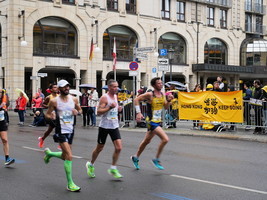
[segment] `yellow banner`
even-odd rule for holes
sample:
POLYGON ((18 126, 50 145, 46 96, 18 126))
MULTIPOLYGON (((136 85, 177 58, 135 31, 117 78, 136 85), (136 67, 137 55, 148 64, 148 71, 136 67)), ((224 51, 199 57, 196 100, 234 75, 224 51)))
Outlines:
POLYGON ((194 120, 213 121, 224 122, 232 122, 243 123, 243 104, 242 91, 224 92, 204 91, 206 92, 179 92, 178 96, 179 104, 179 119, 194 120))

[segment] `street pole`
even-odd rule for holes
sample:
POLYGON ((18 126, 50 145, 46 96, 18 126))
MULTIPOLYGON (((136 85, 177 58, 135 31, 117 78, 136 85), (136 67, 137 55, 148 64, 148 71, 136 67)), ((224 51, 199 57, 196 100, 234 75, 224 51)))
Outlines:
POLYGON ((170 65, 170 81, 172 81, 172 59, 169 59, 170 65))
MULTIPOLYGON (((163 88, 163 92, 165 95, 165 75, 164 71, 162 71, 162 76, 163 88)), ((166 128, 165 121, 165 108, 163 108, 163 113, 162 111, 163 118, 162 123, 163 123, 162 127, 165 128, 166 128)))

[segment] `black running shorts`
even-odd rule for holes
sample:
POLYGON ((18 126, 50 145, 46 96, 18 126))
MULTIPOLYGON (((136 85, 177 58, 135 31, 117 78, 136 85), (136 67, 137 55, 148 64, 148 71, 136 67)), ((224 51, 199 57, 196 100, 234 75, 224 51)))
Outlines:
POLYGON ((7 127, 6 121, 0 121, 0 132, 3 131, 7 131, 8 129, 8 125, 7 127))
POLYGON ((109 134, 113 142, 114 141, 118 139, 121 139, 120 133, 118 128, 114 129, 107 129, 99 127, 98 138, 97 140, 98 144, 105 144, 107 137, 108 133, 109 134))
POLYGON ((67 142, 70 144, 72 144, 74 135, 74 131, 73 133, 63 134, 59 133, 55 133, 53 136, 54 142, 58 143, 62 143, 67 142))

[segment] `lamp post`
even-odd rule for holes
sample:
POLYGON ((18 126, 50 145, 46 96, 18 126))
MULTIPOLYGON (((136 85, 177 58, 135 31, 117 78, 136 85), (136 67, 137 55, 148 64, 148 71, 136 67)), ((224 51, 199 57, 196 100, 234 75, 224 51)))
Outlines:
POLYGON ((169 50, 168 48, 168 57, 170 65, 170 81, 172 81, 172 62, 175 50, 174 50, 171 46, 169 50))

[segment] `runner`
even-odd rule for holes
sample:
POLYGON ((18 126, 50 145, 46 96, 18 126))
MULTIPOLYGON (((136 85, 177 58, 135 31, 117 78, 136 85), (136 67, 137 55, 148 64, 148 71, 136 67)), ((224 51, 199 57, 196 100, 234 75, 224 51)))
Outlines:
POLYGON ((123 177, 119 172, 116 165, 122 148, 122 143, 120 133, 118 127, 119 127, 118 118, 118 110, 119 112, 123 109, 118 106, 117 95, 118 89, 118 85, 117 81, 109 80, 108 83, 108 92, 101 97, 97 111, 97 115, 101 115, 101 120, 99 126, 98 137, 97 141, 98 143, 96 147, 93 151, 91 161, 86 163, 86 167, 88 176, 92 178, 96 177, 95 176, 94 169, 94 164, 99 154, 103 150, 108 134, 109 134, 113 142, 115 149, 112 159, 112 164, 108 172, 110 174, 115 178, 121 178, 123 177))
MULTIPOLYGON (((49 87, 49 88, 51 92, 51 94, 45 98, 44 103, 43 101, 43 106, 44 108, 48 108, 48 105, 50 101, 58 96, 58 87, 56 83, 52 83, 49 87)), ((55 121, 54 121, 50 119, 48 121, 47 119, 47 124, 48 122, 49 126, 47 130, 42 137, 38 137, 38 142, 39 140, 38 144, 39 148, 43 148, 44 146, 44 139, 45 141, 46 137, 48 137, 55 127, 55 121)))
POLYGON ((51 100, 48 106, 48 110, 46 114, 47 119, 56 120, 56 124, 54 137, 54 141, 60 144, 62 152, 51 152, 49 148, 44 149, 45 154, 44 161, 47 165, 52 157, 55 157, 64 160, 64 167, 66 174, 68 184, 67 187, 68 190, 73 192, 80 191, 81 188, 74 183, 72 179, 72 154, 71 145, 73 140, 74 134, 74 118, 78 113, 82 113, 82 109, 78 104, 78 99, 69 95, 69 83, 65 80, 60 80, 58 83, 60 94, 59 96, 51 100), (56 113, 56 117, 52 114, 54 110, 56 113))
POLYGON ((167 100, 166 102, 165 95, 160 91, 163 87, 163 83, 159 77, 156 77, 151 80, 151 85, 154 89, 154 91, 143 94, 137 97, 134 101, 136 112, 136 120, 139 121, 143 118, 140 108, 140 102, 147 100, 148 104, 147 123, 148 130, 144 139, 141 143, 136 154, 133 156, 131 156, 132 161, 136 169, 139 170, 140 168, 139 163, 138 165, 140 155, 156 134, 161 140, 156 156, 156 158, 152 159, 152 162, 156 168, 162 170, 165 168, 161 164, 159 158, 165 145, 168 143, 169 139, 167 135, 161 127, 162 117, 162 111, 165 107, 166 110, 171 103, 170 103, 173 98, 173 94, 166 95, 167 100))
POLYGON ((5 95, 5 90, 0 90, 1 91, 0 94, 0 136, 3 144, 3 148, 5 156, 5 165, 8 166, 14 163, 15 163, 15 159, 9 157, 9 146, 7 133, 8 127, 5 117, 6 102, 5 95))

